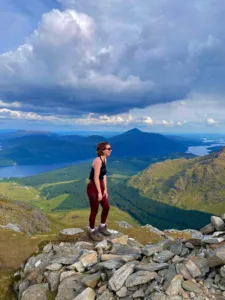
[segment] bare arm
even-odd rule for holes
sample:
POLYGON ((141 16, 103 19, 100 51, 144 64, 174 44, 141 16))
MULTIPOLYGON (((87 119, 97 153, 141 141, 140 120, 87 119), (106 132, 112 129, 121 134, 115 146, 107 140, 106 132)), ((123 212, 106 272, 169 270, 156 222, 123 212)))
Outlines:
POLYGON ((101 193, 101 191, 99 179, 100 171, 102 163, 100 159, 98 157, 94 162, 93 166, 94 170, 94 180, 98 193, 101 193))

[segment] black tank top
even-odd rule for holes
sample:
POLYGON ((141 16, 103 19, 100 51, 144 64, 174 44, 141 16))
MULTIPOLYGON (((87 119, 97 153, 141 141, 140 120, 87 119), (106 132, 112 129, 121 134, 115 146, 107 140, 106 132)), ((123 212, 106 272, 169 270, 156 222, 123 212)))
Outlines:
MULTIPOLYGON (((104 175, 108 174, 107 173, 106 165, 105 160, 104 162, 100 156, 99 156, 102 161, 102 165, 100 170, 99 179, 99 180, 103 180, 104 175)), ((94 168, 92 167, 89 178, 90 180, 94 179, 94 168)))

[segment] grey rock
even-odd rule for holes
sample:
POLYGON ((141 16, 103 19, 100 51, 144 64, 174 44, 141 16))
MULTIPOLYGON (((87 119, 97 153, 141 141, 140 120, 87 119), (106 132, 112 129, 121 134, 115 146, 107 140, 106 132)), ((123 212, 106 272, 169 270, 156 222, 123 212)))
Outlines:
POLYGON ((183 286, 181 286, 184 279, 183 280, 183 276, 179 275, 176 275, 166 286, 165 290, 166 294, 170 297, 172 296, 179 295, 177 294, 181 291, 182 287, 183 286))
POLYGON ((209 224, 200 229, 200 232, 203 234, 209 234, 214 232, 215 230, 214 225, 213 227, 212 223, 209 224))
POLYGON ((43 252, 46 253, 48 253, 52 250, 53 246, 50 242, 49 244, 45 245, 44 249, 43 247, 43 252))
POLYGON ((123 266, 124 263, 122 261, 118 260, 107 260, 109 261, 102 262, 98 264, 98 268, 100 269, 105 268, 111 270, 113 269, 117 269, 123 266))
POLYGON ((68 277, 64 279, 63 279, 59 286, 57 295, 55 299, 56 300, 71 300, 73 299, 81 293, 85 288, 81 281, 83 277, 79 275, 75 275, 73 276, 68 277))
POLYGON ((211 267, 222 265, 224 265, 225 263, 225 246, 221 246, 223 247, 220 247, 214 250, 209 254, 208 261, 208 265, 211 267))
POLYGON ((224 279, 222 280, 217 284, 219 288, 223 291, 225 291, 225 280, 224 279))
POLYGON ((205 235, 202 240, 202 243, 206 243, 211 244, 219 243, 225 240, 225 237, 214 237, 211 235, 205 235))
POLYGON ((182 252, 184 246, 183 246, 182 242, 176 241, 172 244, 171 244, 169 248, 167 249, 176 255, 180 255, 182 252))
POLYGON ((77 228, 66 228, 68 229, 64 229, 60 231, 60 234, 69 236, 73 236, 79 234, 79 233, 83 233, 84 231, 83 229, 77 228))
POLYGON ((221 275, 220 274, 216 274, 215 278, 214 279, 214 283, 217 284, 218 284, 221 279, 221 275))
POLYGON ((128 223, 129 222, 123 221, 119 221, 118 223, 120 227, 125 228, 132 228, 133 226, 128 223))
POLYGON ((182 287, 186 290, 190 292, 199 293, 201 292, 201 288, 195 283, 190 280, 186 280, 188 281, 183 281, 182 283, 182 287))
POLYGON ((165 245, 166 247, 166 242, 164 241, 162 242, 161 242, 157 244, 151 244, 144 246, 141 250, 143 254, 147 256, 151 256, 156 253, 164 250, 165 245))
POLYGON ((133 295, 133 297, 134 299, 139 298, 143 298, 145 295, 143 289, 144 288, 140 288, 140 289, 136 291, 133 295))
POLYGON ((208 279, 204 280, 204 286, 208 288, 209 290, 211 288, 213 283, 213 279, 211 278, 206 278, 208 279))
POLYGON ((141 263, 135 266, 135 270, 139 271, 142 270, 153 272, 153 271, 157 271, 163 269, 165 269, 169 267, 169 264, 165 263, 157 263, 153 262, 151 263, 145 264, 141 264, 141 263))
POLYGON ((127 286, 123 286, 121 289, 116 292, 116 295, 121 298, 124 297, 126 297, 128 291, 126 287, 127 286))
POLYGON ((213 226, 214 226, 217 231, 221 231, 225 230, 225 225, 223 220, 222 219, 222 218, 215 216, 211 216, 211 222, 213 226))
MULTIPOLYGON (((180 255, 182 257, 184 257, 188 255, 189 253, 189 249, 187 247, 183 247, 182 251, 180 255)), ((191 242, 190 244, 192 245, 191 242)))
POLYGON ((17 232, 22 232, 22 231, 18 224, 10 223, 6 224, 8 225, 0 225, 1 228, 9 229, 14 231, 17 232))
POLYGON ((185 242, 185 246, 190 249, 194 249, 195 247, 191 242, 187 242, 186 244, 185 242))
POLYGON ((219 271, 219 272, 221 276, 221 277, 225 278, 225 265, 221 267, 219 271))
POLYGON ((29 287, 23 292, 22 296, 22 300, 47 300, 47 292, 49 291, 48 286, 49 285, 45 283, 43 284, 35 284, 29 287))
POLYGON ((127 245, 115 244, 113 244, 112 250, 109 252, 113 254, 126 255, 130 255, 132 254, 137 255, 141 253, 141 251, 139 247, 135 247, 127 245))
POLYGON ((46 269, 50 271, 57 271, 61 269, 62 267, 62 265, 58 263, 53 263, 53 264, 46 266, 46 269))
POLYGON ((138 263, 136 262, 131 262, 127 263, 116 271, 112 277, 110 279, 108 283, 110 289, 114 291, 117 291, 122 288, 122 287, 129 276, 133 273, 135 265, 138 263))
POLYGON ((167 261, 174 256, 174 253, 168 250, 164 250, 160 252, 155 254, 153 257, 153 260, 157 262, 162 263, 167 261))
POLYGON ((99 281, 100 281, 101 277, 101 274, 102 273, 98 272, 90 275, 85 276, 82 280, 82 283, 88 287, 95 288, 99 281))
POLYGON ((157 275, 157 273, 155 272, 143 271, 139 271, 130 275, 127 279, 125 283, 126 287, 132 287, 137 285, 144 284, 154 279, 157 275))
POLYGON ((113 293, 108 290, 104 291, 106 292, 102 292, 104 293, 98 297, 97 296, 97 300, 114 300, 115 298, 113 294, 113 293))
POLYGON ((54 272, 50 272, 47 277, 47 281, 49 284, 51 292, 52 291, 56 291, 59 285, 60 279, 60 272, 56 271, 54 272))
POLYGON ((20 283, 19 286, 19 295, 21 296, 24 291, 28 288, 30 284, 28 280, 26 279, 20 283))
POLYGON ((170 298, 168 296, 161 292, 156 292, 152 294, 151 293, 150 298, 147 299, 151 300, 169 300, 170 298))
POLYGON ((95 291, 92 289, 88 287, 89 288, 87 288, 83 291, 75 298, 72 300, 94 300, 95 298, 95 291))

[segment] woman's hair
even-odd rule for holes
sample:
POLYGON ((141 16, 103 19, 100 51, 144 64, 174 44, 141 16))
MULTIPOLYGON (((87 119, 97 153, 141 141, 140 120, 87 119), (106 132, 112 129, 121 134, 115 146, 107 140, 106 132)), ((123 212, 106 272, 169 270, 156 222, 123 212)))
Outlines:
POLYGON ((106 142, 101 142, 97 144, 96 151, 97 155, 100 156, 104 154, 103 152, 106 148, 106 145, 109 145, 109 143, 105 141, 106 142))

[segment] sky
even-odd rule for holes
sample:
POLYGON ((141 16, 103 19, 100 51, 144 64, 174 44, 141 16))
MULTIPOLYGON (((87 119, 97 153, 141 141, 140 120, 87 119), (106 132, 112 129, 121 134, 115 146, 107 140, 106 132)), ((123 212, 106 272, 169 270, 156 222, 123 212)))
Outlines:
POLYGON ((24 129, 68 131, 73 130, 88 130, 115 131, 128 130, 135 127, 145 131, 156 132, 225 133, 225 18, 225 0, 190 0, 186 1, 174 0, 51 0, 0 0, 0 129, 24 129))

